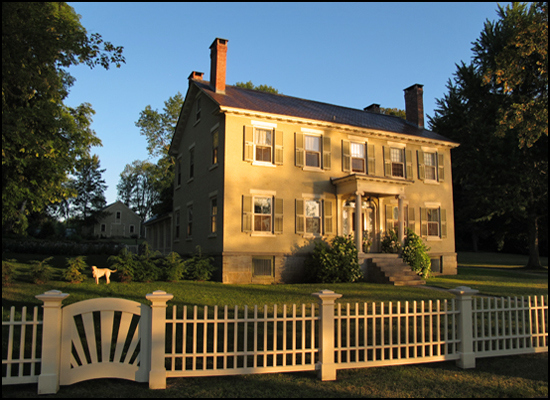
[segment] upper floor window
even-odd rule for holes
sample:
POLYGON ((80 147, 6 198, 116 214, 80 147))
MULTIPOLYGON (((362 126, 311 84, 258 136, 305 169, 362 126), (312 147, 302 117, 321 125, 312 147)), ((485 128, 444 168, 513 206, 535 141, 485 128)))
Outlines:
POLYGON ((440 182, 444 181, 445 170, 444 166, 445 162, 444 154, 434 149, 423 148, 423 149, 418 151, 417 157, 418 161, 418 178, 423 181, 440 182))
POLYGON ((385 176, 399 178, 413 179, 412 172, 412 151, 405 148, 405 145, 397 143, 388 144, 390 146, 384 146, 384 154, 385 176))
POLYGON ((212 134, 212 165, 217 165, 218 163, 219 140, 219 134, 218 130, 215 130, 212 134))
POLYGON ((404 149, 391 148, 390 150, 391 166, 392 176, 397 177, 405 177, 405 168, 404 149))
POLYGON ((424 175, 425 179, 430 180, 437 180, 437 166, 436 155, 435 153, 431 153, 425 152, 424 155, 424 175))
POLYGON ((196 122, 198 122, 200 120, 201 116, 201 107, 202 109, 201 102, 201 98, 199 97, 196 102, 196 122))
POLYGON ((351 142, 350 151, 351 149, 351 166, 352 172, 366 173, 365 150, 365 144, 359 143, 351 142))
POLYGON ((321 138, 317 136, 309 136, 305 135, 305 165, 310 167, 319 168, 321 167, 321 138))
POLYGON ((295 132, 295 165, 300 168, 317 170, 321 169, 326 170, 331 170, 331 138, 322 134, 322 131, 318 131, 306 128, 302 128, 302 132, 295 132))
POLYGON ((261 165, 283 165, 283 132, 270 128, 266 122, 265 126, 244 126, 244 160, 261 165))

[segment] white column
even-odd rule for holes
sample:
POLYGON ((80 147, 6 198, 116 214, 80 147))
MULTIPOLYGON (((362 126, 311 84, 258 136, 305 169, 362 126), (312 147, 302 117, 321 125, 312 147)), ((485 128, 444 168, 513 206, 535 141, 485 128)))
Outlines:
POLYGON ((476 359, 473 347, 473 337, 472 296, 480 291, 464 286, 461 286, 449 291, 457 297, 456 301, 459 312, 458 319, 458 333, 460 342, 459 351, 460 357, 456 362, 457 366, 464 369, 475 368, 476 363, 476 359))
POLYGON ((362 225, 362 192, 357 191, 356 193, 355 209, 356 207, 355 214, 355 241, 357 250, 359 254, 363 252, 362 245, 363 223, 362 225))
POLYGON ((404 219, 404 200, 405 196, 403 195, 399 195, 397 196, 396 196, 398 200, 398 237, 401 244, 401 249, 405 248, 404 247, 405 240, 404 219))
POLYGON ((158 290, 145 296, 151 303, 151 312, 150 345, 151 349, 142 349, 142 351, 150 351, 150 357, 151 369, 149 373, 149 389, 166 389, 166 371, 164 363, 165 347, 166 312, 167 302, 173 298, 173 295, 160 290, 158 290))
POLYGON ((56 290, 51 290, 35 297, 43 302, 43 329, 42 344, 41 367, 41 373, 38 379, 38 394, 55 394, 59 389, 60 376, 59 378, 60 368, 61 346, 62 320, 62 301, 70 295, 56 290))
POLYGON ((318 297, 320 310, 319 311, 320 318, 319 329, 319 361, 320 367, 318 373, 319 378, 323 381, 331 381, 336 380, 336 366, 334 362, 334 324, 334 312, 335 300, 343 296, 327 289, 311 295, 318 297))

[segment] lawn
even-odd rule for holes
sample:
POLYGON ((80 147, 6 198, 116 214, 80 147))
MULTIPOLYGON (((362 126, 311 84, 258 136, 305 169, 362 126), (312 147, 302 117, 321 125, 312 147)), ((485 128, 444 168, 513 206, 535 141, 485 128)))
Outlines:
MULTIPOLYGON (((213 397, 217 398, 248 397, 261 398, 286 397, 487 397, 548 397, 548 353, 543 354, 477 359, 475 369, 462 370, 450 362, 339 371, 336 382, 320 382, 314 373, 300 373, 251 375, 227 377, 168 379, 166 390, 153 391, 145 384, 113 379, 87 381, 64 387, 54 397, 213 397)), ((139 283, 126 284, 114 281, 109 286, 102 281, 100 285, 96 285, 89 270, 87 279, 82 284, 71 284, 60 279, 65 260, 57 256, 52 263, 59 274, 49 284, 37 285, 29 282, 28 261, 36 256, 11 254, 5 258, 17 259, 16 279, 10 287, 2 288, 2 307, 41 304, 34 296, 54 288, 70 294, 64 304, 97 297, 122 297, 148 304, 145 295, 159 289, 174 294, 173 305, 243 306, 311 303, 317 300, 310 294, 327 288, 343 295, 339 303, 444 299, 454 297, 446 291, 414 287, 409 288, 367 283, 345 284, 257 285, 225 285, 213 282, 139 283)), ((428 279, 428 286, 443 288, 452 288, 465 285, 479 290, 484 295, 511 295, 548 294, 548 271, 536 272, 519 269, 526 258, 480 254, 477 258, 471 254, 459 254, 459 274, 428 279)), ((36 397, 36 385, 3 386, 3 397, 36 397)), ((88 259, 88 264, 96 263, 101 265, 101 259, 88 259)))

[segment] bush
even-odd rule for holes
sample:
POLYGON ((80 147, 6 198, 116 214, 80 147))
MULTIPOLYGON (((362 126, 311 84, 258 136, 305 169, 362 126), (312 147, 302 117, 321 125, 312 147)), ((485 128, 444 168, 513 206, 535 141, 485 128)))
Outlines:
POLYGON ((109 256, 108 260, 111 264, 119 273, 120 278, 122 282, 129 283, 134 279, 135 272, 138 267, 138 262, 135 256, 125 247, 120 251, 118 255, 109 256))
POLYGON ((41 261, 35 260, 31 261, 31 277, 34 283, 38 284, 42 284, 46 283, 51 280, 54 274, 53 268, 48 264, 54 257, 49 257, 41 261))
POLYGON ((172 252, 162 260, 163 272, 163 279, 169 282, 175 282, 181 279, 183 279, 186 274, 186 265, 184 261, 179 254, 175 252, 172 252))
POLYGON ((67 260, 68 266, 67 270, 63 273, 63 277, 68 281, 72 283, 80 283, 86 279, 85 275, 81 271, 85 270, 87 267, 84 256, 77 256, 79 257, 71 258, 67 260))
POLYGON ((422 239, 411 230, 408 228, 403 253, 403 260, 411 266, 411 269, 424 278, 430 277, 431 272, 431 260, 428 254, 429 248, 427 248, 422 239))
POLYGON ((160 273, 159 269, 157 265, 159 261, 160 252, 151 250, 147 242, 143 242, 139 248, 140 253, 137 257, 137 260, 134 271, 134 279, 139 282, 153 282, 158 280, 160 273))
POLYGON ((309 282, 324 283, 357 282, 362 276, 358 261, 357 252, 354 240, 350 237, 336 236, 330 244, 323 241, 317 241, 313 252, 306 262, 306 272, 309 282))
POLYGON ((386 234, 381 243, 381 248, 383 253, 399 253, 401 246, 400 240, 399 240, 397 231, 390 229, 386 234))
POLYGON ((203 256, 200 246, 196 246, 196 253, 190 258, 184 261, 184 265, 185 271, 184 278, 189 280, 193 280, 206 281, 210 279, 214 270, 214 266, 212 264, 214 258, 203 256))
POLYGON ((10 286, 15 272, 14 260, 10 260, 6 261, 2 260, 2 287, 5 287, 10 286))

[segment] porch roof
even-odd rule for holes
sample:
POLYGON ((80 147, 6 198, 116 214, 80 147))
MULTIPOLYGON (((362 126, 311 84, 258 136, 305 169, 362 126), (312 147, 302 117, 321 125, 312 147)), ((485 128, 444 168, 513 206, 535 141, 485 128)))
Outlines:
POLYGON ((382 197, 400 195, 404 194, 404 187, 414 184, 414 181, 402 179, 366 175, 354 173, 343 177, 331 178, 331 183, 336 186, 336 191, 337 195, 351 194, 353 193, 360 192, 364 194, 380 196, 382 197))

